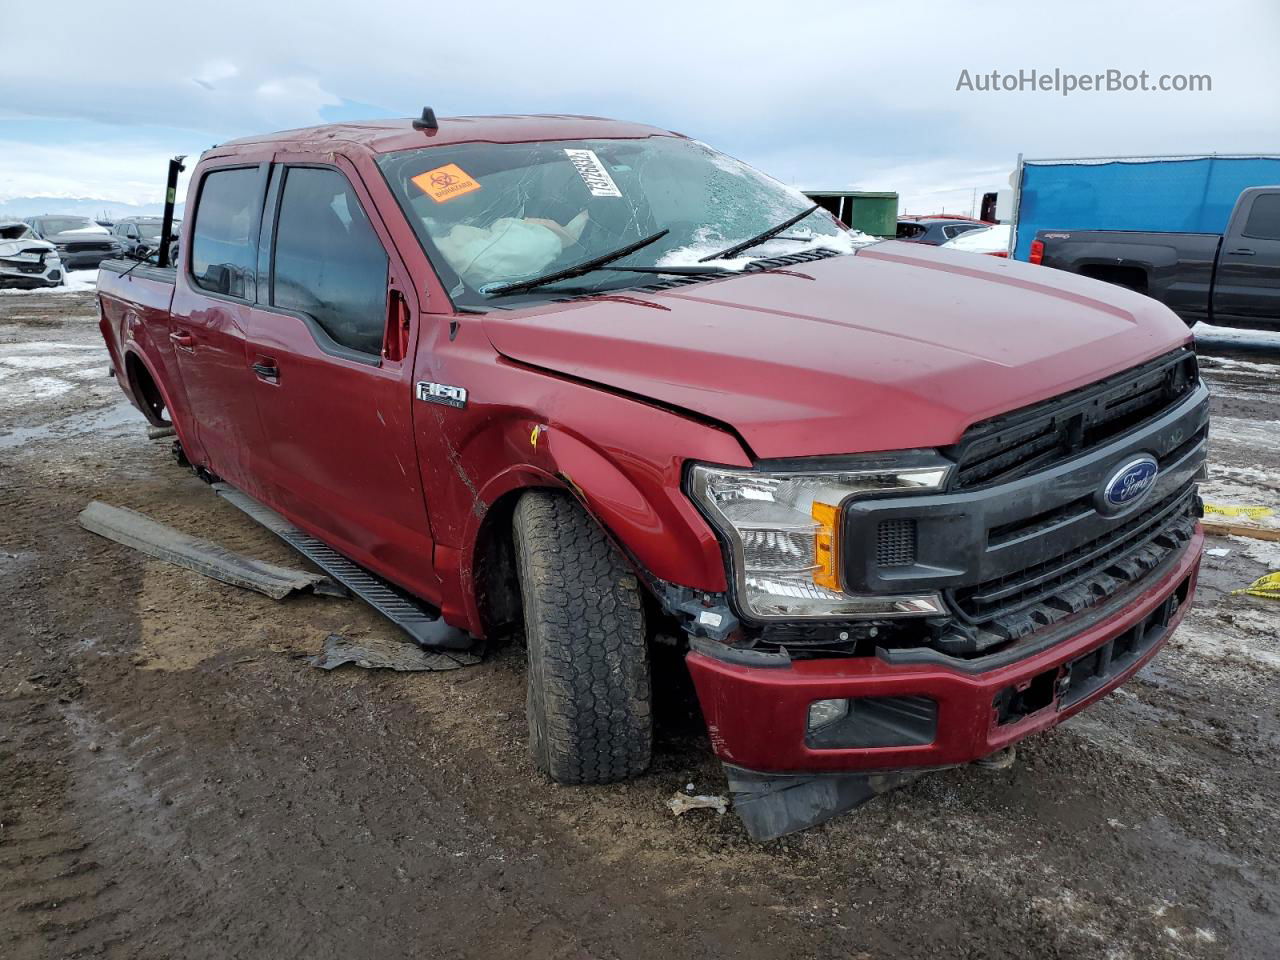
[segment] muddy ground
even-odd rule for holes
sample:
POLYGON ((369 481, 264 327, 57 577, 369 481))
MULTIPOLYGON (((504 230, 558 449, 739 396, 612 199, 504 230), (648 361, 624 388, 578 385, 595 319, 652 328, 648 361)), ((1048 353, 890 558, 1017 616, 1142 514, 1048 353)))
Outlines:
MULTIPOLYGON (((146 558, 79 529, 74 517, 94 497, 129 507, 273 562, 299 564, 286 548, 172 462, 166 441, 151 441, 107 374, 90 294, 0 296, 0 958, 59 957, 695 958, 1276 957, 1280 935, 1279 602, 1231 594, 1280 562, 1277 546, 1214 538, 1195 609, 1164 653, 1134 681, 1083 715, 1024 744, 1012 770, 936 773, 819 828, 780 841, 752 845, 733 813, 672 816, 664 801, 687 784, 718 794, 725 786, 673 664, 658 671, 666 696, 653 771, 634 783, 600 788, 559 788, 532 772, 524 754, 522 651, 511 645, 475 668, 447 674, 325 673, 306 664, 328 632, 394 638, 394 631, 354 601, 306 596, 279 603, 146 558)), ((1218 415, 1208 500, 1280 506, 1276 365, 1254 354, 1203 363, 1218 415)))

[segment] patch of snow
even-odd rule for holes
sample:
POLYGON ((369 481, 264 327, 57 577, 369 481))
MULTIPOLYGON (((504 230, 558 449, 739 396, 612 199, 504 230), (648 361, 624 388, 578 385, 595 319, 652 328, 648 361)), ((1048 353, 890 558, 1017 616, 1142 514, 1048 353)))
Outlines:
POLYGON ((7 380, 0 384, 0 408, 15 408, 27 405, 34 401, 50 399, 61 395, 71 390, 73 385, 64 379, 49 377, 34 377, 36 378, 7 380))
POLYGON ((878 238, 856 231, 842 231, 835 235, 815 234, 803 242, 772 240, 752 248, 741 255, 730 259, 719 259, 702 262, 701 258, 733 245, 733 241, 728 241, 706 228, 698 228, 693 243, 670 251, 657 261, 657 266, 707 266, 732 271, 741 271, 754 261, 821 249, 831 250, 842 255, 852 253, 859 248, 880 241, 878 238))
POLYGON ((1221 464, 1213 464, 1210 468, 1210 474, 1213 479, 1222 479, 1231 480, 1244 484, 1260 485, 1280 492, 1280 473, 1253 467, 1243 467, 1221 464))
POLYGON ((968 231, 942 244, 945 248, 981 254, 990 254, 1009 251, 1010 244, 1011 224, 998 224, 984 229, 968 231))
POLYGON ((1197 338, 1203 337, 1221 341, 1256 343, 1270 343, 1280 346, 1280 332, 1242 329, 1216 326, 1201 322, 1194 325, 1191 330, 1197 338))
POLYGON ((101 362, 88 367, 66 373, 65 375, 77 381, 112 380, 113 379, 107 371, 107 358, 105 353, 101 362))
POLYGON ((0 357, 0 363, 10 367, 24 369, 40 369, 76 366, 83 362, 83 358, 71 356, 16 355, 18 356, 0 357))
POLYGON ((1210 422, 1210 441, 1246 444, 1264 449, 1269 449, 1275 446, 1280 437, 1280 421, 1274 421, 1227 417, 1213 417, 1210 422))
MULTIPOLYGON (((1276 364, 1245 361, 1229 358, 1201 355, 1198 359, 1199 365, 1204 372, 1211 372, 1216 369, 1227 371, 1254 372, 1265 374, 1272 378, 1278 370, 1276 364)), ((1197 325, 1197 329, 1202 325, 1197 325)))
POLYGON ((1272 571, 1280 570, 1280 541, 1259 540, 1231 535, 1228 539, 1238 545, 1243 552, 1250 558, 1268 567, 1272 571))
POLYGON ((37 294, 63 294, 95 291, 97 287, 97 280, 98 270, 91 270, 68 271, 62 284, 56 287, 49 287, 33 289, 0 289, 0 296, 26 295, 37 294))
MULTIPOLYGON (((0 355, 6 355, 30 353, 44 353, 52 350, 105 351, 103 344, 46 341, 25 341, 9 343, 0 343, 0 355)), ((93 320, 95 317, 82 318, 93 320)))

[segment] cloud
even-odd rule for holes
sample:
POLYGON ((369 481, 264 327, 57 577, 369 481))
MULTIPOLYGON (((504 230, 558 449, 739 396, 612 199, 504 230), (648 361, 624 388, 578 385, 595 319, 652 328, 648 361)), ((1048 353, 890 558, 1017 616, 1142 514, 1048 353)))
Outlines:
MULTIPOLYGON (((1255 150, 1269 145, 1280 122, 1280 59, 1274 55, 1280 12, 1273 0, 1222 0, 1191 29, 1161 0, 1120 3, 1081 0, 1047 14, 1022 0, 977 5, 938 1, 811 2, 792 8, 761 0, 719 3, 655 0, 641 7, 575 1, 544 5, 492 0, 480 7, 407 6, 400 0, 312 0, 305 9, 255 0, 221 0, 215 5, 170 5, 161 17, 94 17, 92 29, 63 29, 53 43, 30 42, 48 35, 47 12, 27 4, 9 4, 0 45, 0 102, 25 115, 115 125, 124 141, 140 126, 195 130, 202 142, 359 115, 376 109, 406 117, 431 103, 441 115, 504 112, 592 113, 646 121, 699 137, 788 181, 806 185, 870 185, 922 195, 999 187, 1020 153, 1044 156, 1255 150), (1048 70, 1211 74, 1210 93, 1057 94, 956 91, 960 72, 1048 70), (146 69, 120 70, 101 51, 171 51, 142 59, 146 69), (999 182, 968 183, 981 175, 999 182)), ((75 10, 89 0, 68 0, 64 21, 79 23, 75 10)))
POLYGON ((225 60, 212 60, 206 62, 197 76, 192 78, 193 82, 207 90, 214 91, 219 83, 231 79, 238 75, 239 71, 235 64, 225 60))
MULTIPOLYGON (((88 142, 73 145, 45 144, 0 140, 0 154, 5 160, 0 166, 0 201, 19 196, 69 198, 89 198, 129 204, 162 203, 168 160, 172 154, 159 146, 109 142, 88 142)), ((185 190, 185 175, 179 186, 185 190)))

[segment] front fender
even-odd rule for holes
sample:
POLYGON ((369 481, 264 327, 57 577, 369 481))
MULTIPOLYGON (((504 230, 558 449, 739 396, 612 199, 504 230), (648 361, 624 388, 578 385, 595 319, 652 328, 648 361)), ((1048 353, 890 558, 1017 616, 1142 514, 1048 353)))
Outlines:
POLYGON ((681 489, 678 462, 666 469, 620 451, 606 452, 564 427, 528 421, 508 423, 502 445, 508 450, 524 448, 527 460, 508 466, 476 489, 473 502, 484 508, 468 511, 460 547, 454 557, 449 547, 437 547, 437 567, 445 584, 445 595, 457 598, 444 607, 477 635, 483 628, 477 602, 475 574, 484 526, 493 507, 523 489, 563 489, 576 498, 644 574, 696 589, 722 593, 727 587, 723 556, 715 534, 681 489), (624 459, 639 479, 629 474, 615 459, 624 459), (447 569, 456 569, 458 579, 451 585, 447 569))
POLYGON ((539 445, 545 448, 544 461, 633 558, 651 574, 669 582, 720 593, 727 587, 721 547, 710 527, 682 493, 679 476, 671 478, 675 487, 664 486, 665 496, 656 499, 651 491, 646 494, 602 451, 564 429, 538 425, 539 445))

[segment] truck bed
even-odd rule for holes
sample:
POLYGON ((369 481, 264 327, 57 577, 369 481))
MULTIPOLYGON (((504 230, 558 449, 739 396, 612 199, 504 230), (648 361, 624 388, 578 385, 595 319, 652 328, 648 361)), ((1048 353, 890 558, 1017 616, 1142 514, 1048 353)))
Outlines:
POLYGON ((176 270, 130 260, 106 260, 101 263, 97 286, 100 309, 100 327, 112 359, 112 364, 122 388, 138 408, 154 422, 159 415, 153 398, 149 399, 140 388, 138 378, 131 373, 130 362, 145 362, 152 372, 166 367, 173 350, 166 337, 170 324, 170 312, 176 287, 176 270), (126 357, 125 343, 131 339, 137 356, 130 361, 126 357))
MULTIPOLYGON (((176 266, 162 267, 147 263, 140 263, 134 260, 112 259, 103 261, 100 266, 100 271, 112 273, 126 281, 134 279, 143 279, 172 286, 176 283, 176 266)), ((99 282, 101 287, 101 277, 99 282)))
POLYGON ((1036 233, 1035 239, 1043 244, 1042 265, 1080 274, 1131 288, 1164 302, 1189 325, 1208 319, 1215 264, 1222 238, 1218 234, 1097 230, 1043 230, 1036 233))

